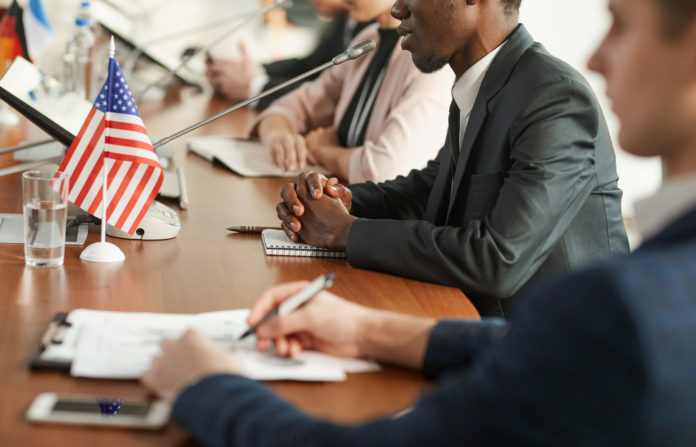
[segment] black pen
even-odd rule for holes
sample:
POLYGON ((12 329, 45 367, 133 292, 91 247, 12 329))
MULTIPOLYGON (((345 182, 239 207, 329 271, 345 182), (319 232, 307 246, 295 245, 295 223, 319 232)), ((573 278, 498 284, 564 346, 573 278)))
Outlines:
POLYGON ((239 339, 240 341, 250 335, 254 334, 259 326, 277 315, 285 315, 293 311, 303 304, 307 302, 321 291, 330 287, 336 275, 335 273, 330 273, 321 276, 312 282, 306 287, 295 294, 283 302, 264 316, 259 322, 247 330, 239 339))

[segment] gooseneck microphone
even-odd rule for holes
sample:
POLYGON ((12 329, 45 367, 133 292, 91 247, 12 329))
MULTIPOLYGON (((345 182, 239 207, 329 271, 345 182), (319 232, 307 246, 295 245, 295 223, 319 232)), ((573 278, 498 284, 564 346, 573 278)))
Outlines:
POLYGON ((262 9, 259 10, 250 15, 238 25, 228 31, 207 45, 197 50, 190 55, 184 58, 178 66, 170 70, 155 82, 148 85, 136 96, 135 101, 139 101, 144 95, 148 91, 152 88, 158 86, 183 67, 194 57, 199 54, 207 52, 214 46, 229 36, 250 23, 257 18, 262 16, 272 10, 281 6, 291 0, 275 0, 275 1, 262 9))
POLYGON ((324 64, 301 75, 238 104, 219 113, 172 135, 162 139, 153 144, 154 148, 164 145, 177 138, 250 104, 271 94, 286 87, 333 66, 342 64, 348 61, 357 59, 373 51, 376 47, 375 41, 371 40, 367 40, 353 46, 343 53, 335 57, 331 61, 324 64))

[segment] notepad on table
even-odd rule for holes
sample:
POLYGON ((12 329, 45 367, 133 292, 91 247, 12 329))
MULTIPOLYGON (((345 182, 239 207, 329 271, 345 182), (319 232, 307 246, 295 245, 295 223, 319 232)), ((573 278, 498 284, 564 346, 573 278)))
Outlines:
POLYGON ((345 258, 347 253, 324 248, 319 248, 301 243, 296 243, 289 239, 282 230, 264 230, 262 233, 262 239, 265 252, 266 255, 281 256, 312 257, 341 258, 345 258))
POLYGON ((284 177, 291 178, 295 177, 305 170, 309 170, 329 176, 330 174, 326 169, 320 166, 307 166, 305 169, 285 172, 278 168, 274 168, 271 164, 271 159, 269 149, 257 141, 220 136, 190 138, 187 142, 188 150, 211 162, 216 160, 228 167, 232 171, 244 177, 284 177))

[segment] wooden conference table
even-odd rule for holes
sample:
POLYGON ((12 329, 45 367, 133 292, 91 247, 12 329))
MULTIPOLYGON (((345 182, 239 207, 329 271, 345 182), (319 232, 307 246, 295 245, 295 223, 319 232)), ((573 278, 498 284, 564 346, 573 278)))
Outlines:
MULTIPOLYGON (((278 225, 275 209, 281 187, 287 180, 240 178, 221 166, 211 164, 185 150, 185 137, 174 142, 178 149, 172 167, 185 166, 191 209, 179 210, 177 202, 162 201, 178 211, 183 226, 177 238, 166 241, 139 242, 109 238, 125 252, 126 262, 110 266, 84 262, 78 258, 84 247, 66 247, 65 264, 59 268, 44 269, 25 267, 22 245, 0 244, 0 446, 115 446, 196 445, 173 422, 160 432, 56 426, 33 426, 24 421, 24 414, 38 392, 56 392, 139 397, 147 395, 137 382, 78 379, 56 372, 29 372, 26 364, 50 318, 57 312, 83 308, 117 311, 191 313, 248 307, 264 288, 283 282, 309 280, 332 270, 339 273, 332 292, 365 306, 427 316, 478 318, 477 312, 460 290, 352 268, 343 260, 278 257, 265 257, 258 235, 229 234, 224 228, 231 225, 278 225)), ((428 385, 418 373, 388 366, 378 373, 353 374, 342 383, 299 383, 281 382, 269 384, 277 393, 310 414, 349 424, 395 413, 410 406, 428 385)), ((164 102, 142 104, 140 110, 149 131, 162 137, 226 108, 231 104, 190 88, 170 89, 164 102)), ((240 110, 190 135, 243 134, 255 113, 250 110, 240 110)), ((0 177, 0 213, 22 213, 21 175, 0 177)), ((0 129, 0 148, 11 146, 25 138, 42 139, 41 132, 25 121, 15 128, 0 129)), ((12 155, 0 156, 0 168, 12 165, 12 155)), ((92 228, 87 244, 98 241, 97 227, 92 228)))

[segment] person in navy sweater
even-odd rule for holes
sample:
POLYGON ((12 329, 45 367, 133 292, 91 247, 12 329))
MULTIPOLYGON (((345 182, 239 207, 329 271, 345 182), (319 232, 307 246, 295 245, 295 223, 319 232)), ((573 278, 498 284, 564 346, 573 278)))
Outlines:
MULTIPOLYGON (((443 446, 447 445, 582 446, 696 446, 696 125, 696 3, 692 0, 608 0, 614 21, 606 38, 590 61, 590 68, 604 75, 614 110, 621 120, 620 143, 625 150, 640 156, 662 156, 669 178, 657 195, 636 204, 636 223, 646 241, 634 254, 546 284, 527 294, 512 320, 486 319, 479 321, 439 321, 364 308, 324 292, 296 312, 272 320, 259 328, 259 349, 272 340, 279 355, 292 355, 307 348, 350 357, 365 357, 421 370, 430 379, 449 377, 437 390, 421 398, 412 412, 393 420, 378 420, 355 426, 341 426, 310 417, 278 398, 262 384, 240 377, 238 361, 196 331, 163 343, 163 355, 142 378, 143 386, 174 403, 174 419, 197 439, 209 446, 443 446)), ((251 309, 250 324, 301 287, 302 283, 280 285, 264 293, 251 309)), ((466 0, 470 5, 487 0, 466 0)))

